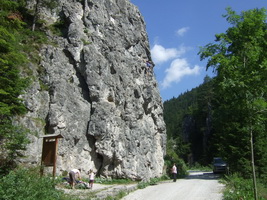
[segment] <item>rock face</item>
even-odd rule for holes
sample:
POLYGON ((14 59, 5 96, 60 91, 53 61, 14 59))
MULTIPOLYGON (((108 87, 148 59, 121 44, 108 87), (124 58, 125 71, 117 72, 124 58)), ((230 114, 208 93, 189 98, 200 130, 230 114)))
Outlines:
MULTIPOLYGON (((92 168, 99 175, 117 178, 130 178, 138 180, 161 176, 163 171, 166 137, 165 124, 163 120, 163 109, 162 102, 154 75, 148 76, 145 71, 146 67, 144 60, 150 59, 150 50, 144 21, 137 8, 127 0, 58 0, 52 9, 43 4, 37 5, 38 18, 42 20, 51 44, 43 46, 40 53, 41 59, 39 66, 30 66, 36 79, 23 98, 29 111, 21 120, 22 123, 37 134, 31 136, 32 143, 28 146, 23 163, 40 164, 42 147, 42 139, 38 136, 46 134, 61 134, 64 138, 59 140, 57 163, 57 174, 75 168, 81 168, 83 174, 92 168), (56 34, 51 31, 51 27, 56 27, 62 33, 56 34)), ((28 1, 30 9, 34 9, 37 1, 28 1)))

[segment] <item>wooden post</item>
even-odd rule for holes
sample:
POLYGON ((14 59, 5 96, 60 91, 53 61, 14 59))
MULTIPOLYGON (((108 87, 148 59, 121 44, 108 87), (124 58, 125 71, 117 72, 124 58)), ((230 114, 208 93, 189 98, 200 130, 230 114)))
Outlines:
POLYGON ((56 166, 57 154, 58 142, 58 138, 56 138, 55 145, 55 153, 54 157, 53 170, 53 177, 55 177, 56 171, 56 166))

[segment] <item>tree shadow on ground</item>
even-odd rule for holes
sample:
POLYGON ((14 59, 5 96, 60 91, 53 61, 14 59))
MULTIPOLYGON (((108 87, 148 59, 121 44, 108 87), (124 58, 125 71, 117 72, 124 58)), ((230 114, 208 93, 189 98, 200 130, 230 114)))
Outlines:
POLYGON ((221 178, 223 174, 215 174, 212 172, 189 172, 189 175, 185 178, 188 179, 196 179, 211 180, 216 180, 220 178, 220 176, 221 178))

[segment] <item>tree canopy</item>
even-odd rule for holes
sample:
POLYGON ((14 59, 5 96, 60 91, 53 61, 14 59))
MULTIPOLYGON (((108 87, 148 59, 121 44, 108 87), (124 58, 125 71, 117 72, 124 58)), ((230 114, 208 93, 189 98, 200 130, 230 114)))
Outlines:
POLYGON ((245 11, 238 15, 228 7, 225 17, 231 26, 227 29, 226 33, 217 34, 215 43, 211 43, 202 48, 200 52, 201 59, 208 58, 207 68, 211 67, 218 73, 215 79, 216 103, 214 117, 215 129, 219 151, 226 157, 231 164, 232 170, 237 171, 249 176, 251 159, 250 150, 250 138, 252 138, 255 149, 255 163, 257 167, 258 176, 262 176, 266 177, 267 155, 266 115, 267 101, 267 38, 266 9, 254 9, 245 11))
POLYGON ((21 114, 26 111, 24 106, 21 101, 18 97, 22 92, 27 85, 26 79, 21 78, 19 71, 19 67, 26 62, 26 56, 21 52, 20 39, 22 37, 19 37, 20 31, 23 27, 23 23, 21 20, 20 15, 18 11, 19 4, 13 1, 3 0, 0 4, 1 9, 0 16, 0 120, 7 117, 12 116, 16 114, 21 114))

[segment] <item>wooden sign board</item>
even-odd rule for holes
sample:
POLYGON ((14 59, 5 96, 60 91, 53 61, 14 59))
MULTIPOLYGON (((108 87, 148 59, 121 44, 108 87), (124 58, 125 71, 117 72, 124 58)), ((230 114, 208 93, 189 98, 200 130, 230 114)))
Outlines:
POLYGON ((42 160, 42 164, 45 166, 53 166, 55 161, 56 153, 56 140, 55 138, 51 139, 47 138, 44 138, 43 141, 43 145, 42 160))
MULTIPOLYGON (((47 135, 41 136, 43 139, 43 145, 42 154, 41 165, 45 167, 53 167, 53 176, 55 176, 56 167, 57 151, 58 142, 58 138, 62 138, 64 137, 60 134, 55 135, 55 134, 53 135, 47 135)), ((43 174, 43 170, 41 170, 41 174, 43 174)))

